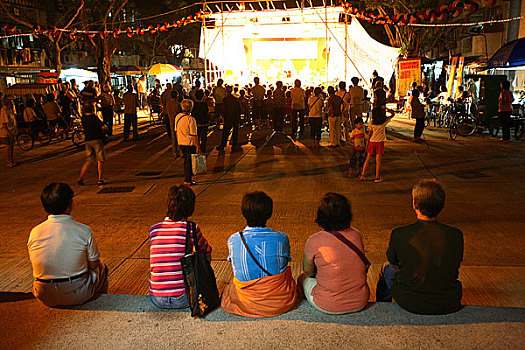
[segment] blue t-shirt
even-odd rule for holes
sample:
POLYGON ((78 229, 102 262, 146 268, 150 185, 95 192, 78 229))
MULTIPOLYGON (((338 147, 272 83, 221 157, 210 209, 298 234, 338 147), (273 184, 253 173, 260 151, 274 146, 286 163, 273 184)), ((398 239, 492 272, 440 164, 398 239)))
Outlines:
MULTIPOLYGON (((283 272, 291 260, 289 239, 286 234, 272 230, 267 227, 247 227, 242 231, 249 249, 261 265, 271 274, 275 275, 283 272)), ((268 276, 257 265, 253 260, 247 251, 240 237, 239 233, 234 233, 228 240, 229 255, 228 259, 232 264, 233 273, 237 279, 244 282, 268 276)))

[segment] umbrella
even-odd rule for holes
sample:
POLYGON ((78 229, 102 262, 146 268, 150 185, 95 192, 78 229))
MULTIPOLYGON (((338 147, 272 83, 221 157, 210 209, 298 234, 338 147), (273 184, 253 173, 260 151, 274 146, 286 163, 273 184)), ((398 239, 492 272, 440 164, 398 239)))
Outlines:
POLYGON ((121 66, 112 68, 110 72, 122 75, 140 75, 144 73, 144 69, 140 67, 133 65, 128 65, 124 66, 121 66))
POLYGON ((163 73, 176 73, 182 71, 182 68, 176 66, 171 64, 166 64, 158 63, 153 65, 149 68, 148 73, 150 75, 159 75, 163 73))
POLYGON ((492 56, 488 62, 488 68, 505 68, 516 67, 525 65, 525 38, 521 38, 510 42, 503 46, 492 56))
POLYGON ((50 93, 59 89, 59 84, 53 83, 30 83, 28 84, 15 84, 9 87, 6 92, 7 95, 11 95, 20 96, 34 94, 46 94, 50 93))

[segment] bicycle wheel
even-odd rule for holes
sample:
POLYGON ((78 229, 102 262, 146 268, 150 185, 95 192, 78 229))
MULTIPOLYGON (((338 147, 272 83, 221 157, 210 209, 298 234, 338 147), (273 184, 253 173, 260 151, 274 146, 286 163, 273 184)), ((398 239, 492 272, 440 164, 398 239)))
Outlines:
POLYGON ((515 122, 515 126, 514 131, 515 139, 518 140, 520 139, 523 133, 524 129, 524 125, 522 120, 516 120, 515 122))
POLYGON ((456 120, 454 120, 450 122, 449 129, 449 136, 451 140, 455 140, 457 138, 458 134, 458 124, 456 120))
POLYGON ((437 123, 440 128, 444 127, 444 121, 446 117, 447 113, 445 112, 444 112, 439 115, 438 116, 437 123))
POLYGON ((463 136, 469 136, 473 134, 477 129, 477 125, 474 117, 473 117, 469 115, 468 116, 464 116, 460 119, 458 127, 458 133, 463 136))
POLYGON ((34 140, 33 136, 29 133, 25 132, 22 132, 17 136, 16 141, 19 148, 25 151, 27 151, 31 150, 34 146, 34 140))
POLYGON ((85 141, 85 135, 82 131, 78 130, 76 130, 72 135, 71 137, 73 144, 77 146, 78 147, 82 147, 85 141))
POLYGON ((53 135, 51 131, 47 130, 42 132, 40 137, 38 139, 41 145, 47 145, 51 142, 52 138, 53 135))

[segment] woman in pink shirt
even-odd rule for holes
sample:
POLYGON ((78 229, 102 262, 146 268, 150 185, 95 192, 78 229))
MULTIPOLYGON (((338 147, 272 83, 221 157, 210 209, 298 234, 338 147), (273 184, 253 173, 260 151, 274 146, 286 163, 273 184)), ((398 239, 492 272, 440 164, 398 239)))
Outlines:
POLYGON ((298 277, 298 284, 302 286, 307 301, 317 310, 329 314, 343 314, 359 311, 367 305, 369 298, 369 290, 367 282, 367 270, 369 263, 364 254, 364 246, 359 231, 351 227, 352 213, 350 203, 345 196, 335 193, 326 193, 323 197, 317 212, 316 223, 324 229, 309 237, 306 244, 303 265, 304 273, 298 277))
POLYGON ((510 83, 508 80, 504 80, 500 84, 502 91, 499 97, 498 112, 501 123, 503 136, 502 141, 510 141, 510 119, 512 112, 512 103, 514 99, 511 91, 510 90, 510 83))

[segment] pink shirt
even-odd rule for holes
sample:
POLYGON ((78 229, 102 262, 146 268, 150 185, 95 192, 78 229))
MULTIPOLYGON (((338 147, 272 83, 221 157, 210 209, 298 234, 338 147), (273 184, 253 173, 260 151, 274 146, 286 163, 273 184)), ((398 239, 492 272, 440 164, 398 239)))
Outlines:
MULTIPOLYGON (((165 297, 179 297, 185 294, 185 289, 180 258, 185 255, 186 225, 186 221, 174 221, 166 217, 163 221, 150 227, 149 231, 150 237, 150 294, 154 296, 165 297)), ((198 225, 196 225, 199 250, 209 253, 213 250, 202 234, 198 225)), ((193 238, 190 243, 193 245, 193 238)))
MULTIPOLYGON (((326 311, 335 312, 351 311, 360 309, 366 305, 369 299, 369 291, 364 263, 347 245, 328 232, 321 231, 310 236, 306 244, 305 251, 306 256, 313 261, 317 269, 316 277, 317 284, 312 291, 312 294, 315 304, 326 311)), ((351 228, 339 232, 358 247, 361 251, 365 251, 359 231, 351 228)))
POLYGON ((500 112, 506 111, 507 112, 512 112, 512 103, 514 99, 512 92, 509 90, 503 90, 500 95, 499 97, 498 110, 500 112))

